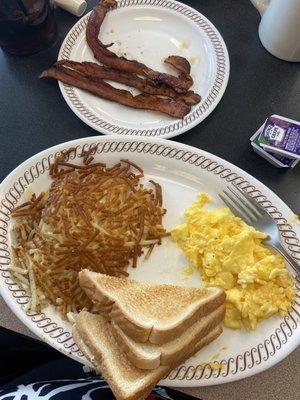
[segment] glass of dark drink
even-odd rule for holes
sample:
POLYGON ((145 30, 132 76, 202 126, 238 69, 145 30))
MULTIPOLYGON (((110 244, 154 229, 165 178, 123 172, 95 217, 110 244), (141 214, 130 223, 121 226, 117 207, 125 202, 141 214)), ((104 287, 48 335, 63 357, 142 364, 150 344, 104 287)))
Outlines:
POLYGON ((0 0, 0 47, 6 52, 21 55, 26 55, 35 53, 51 45, 55 41, 57 29, 53 14, 53 10, 49 0, 0 0))

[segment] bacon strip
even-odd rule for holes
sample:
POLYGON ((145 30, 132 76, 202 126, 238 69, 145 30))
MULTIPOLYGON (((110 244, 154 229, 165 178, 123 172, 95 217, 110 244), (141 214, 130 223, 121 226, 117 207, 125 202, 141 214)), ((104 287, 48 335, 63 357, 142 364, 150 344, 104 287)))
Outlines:
POLYGON ((172 56, 167 57, 164 61, 166 63, 171 65, 182 73, 186 75, 189 75, 190 73, 191 67, 188 61, 184 57, 172 55, 172 56))
POLYGON ((191 85, 193 84, 193 81, 190 75, 191 68, 190 64, 187 59, 183 57, 174 55, 171 55, 164 60, 164 62, 170 65, 174 68, 178 70, 180 73, 179 78, 184 80, 186 81, 190 81, 191 85))
POLYGON ((86 90, 102 98, 122 104, 131 107, 139 109, 145 109, 162 112, 176 118, 182 118, 190 112, 191 107, 186 104, 182 101, 178 101, 159 97, 147 94, 141 94, 134 96, 128 91, 114 88, 114 87, 105 82, 100 80, 96 82, 89 79, 76 71, 70 69, 60 65, 57 65, 45 71, 40 76, 40 78, 53 78, 59 80, 64 83, 70 85, 86 90))
MULTIPOLYGON (((183 101, 187 104, 192 105, 198 104, 201 100, 201 96, 192 91, 182 94, 177 93, 174 89, 164 84, 157 85, 151 80, 146 78, 142 78, 134 74, 116 70, 91 62, 79 62, 68 60, 60 60, 55 65, 62 65, 75 70, 95 81, 105 79, 117 82, 136 88, 142 92, 154 95, 159 95, 169 97, 175 100, 183 101)), ((170 56, 169 59, 178 56, 170 56)))
POLYGON ((95 58, 104 65, 111 67, 115 69, 144 76, 152 80, 156 84, 165 84, 173 88, 177 93, 186 93, 193 83, 191 76, 185 73, 177 77, 169 74, 156 71, 135 60, 129 60, 123 57, 119 57, 111 51, 98 39, 101 26, 106 15, 109 10, 116 7, 117 3, 115 0, 102 0, 93 10, 89 18, 86 30, 86 39, 89 46, 93 52, 95 58))

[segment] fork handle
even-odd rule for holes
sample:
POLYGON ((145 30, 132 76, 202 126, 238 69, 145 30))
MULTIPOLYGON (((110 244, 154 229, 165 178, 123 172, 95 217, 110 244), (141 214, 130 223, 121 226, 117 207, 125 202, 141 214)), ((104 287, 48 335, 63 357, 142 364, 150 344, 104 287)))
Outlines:
POLYGON ((300 274, 300 266, 298 262, 292 257, 291 257, 285 249, 281 244, 276 244, 276 246, 271 246, 273 247, 281 254, 292 268, 293 268, 297 275, 300 274))

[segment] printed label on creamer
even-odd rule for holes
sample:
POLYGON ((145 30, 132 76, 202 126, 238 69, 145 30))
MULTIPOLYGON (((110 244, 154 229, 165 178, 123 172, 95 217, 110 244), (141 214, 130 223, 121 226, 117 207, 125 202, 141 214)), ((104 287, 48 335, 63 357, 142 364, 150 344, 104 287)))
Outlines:
POLYGON ((296 164, 297 160, 290 158, 287 157, 287 156, 270 152, 266 152, 262 147, 260 147, 259 139, 259 135, 260 135, 263 129, 264 125, 263 125, 250 140, 251 140, 251 144, 255 146, 256 144, 256 151, 260 153, 263 157, 269 161, 271 161, 274 166, 276 164, 277 167, 289 167, 293 168, 296 164))
POLYGON ((277 153, 290 156, 296 158, 300 158, 300 123, 277 116, 272 116, 267 119, 264 128, 260 135, 258 140, 260 145, 265 149, 272 150, 277 153))
POLYGON ((282 128, 277 125, 273 125, 269 124, 265 129, 265 133, 269 138, 269 139, 280 143, 283 141, 285 132, 285 129, 282 128))

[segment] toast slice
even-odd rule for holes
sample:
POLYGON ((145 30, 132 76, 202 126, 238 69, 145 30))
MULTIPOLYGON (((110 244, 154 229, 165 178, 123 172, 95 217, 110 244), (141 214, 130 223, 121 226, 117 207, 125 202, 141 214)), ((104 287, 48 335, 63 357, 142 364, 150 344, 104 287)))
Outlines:
POLYGON ((95 305, 97 311, 106 318, 115 322, 126 335, 138 342, 150 342, 154 344, 163 344, 176 338, 202 317, 209 314, 225 302, 225 294, 222 288, 194 288, 181 286, 149 284, 138 282, 128 278, 124 279, 101 274, 87 270, 83 270, 79 274, 80 285, 95 305))
POLYGON ((112 321, 111 326, 114 337, 119 346, 123 351, 134 366, 141 369, 155 369, 162 365, 174 365, 181 357, 182 353, 187 354, 190 350, 196 346, 199 341, 215 328, 223 321, 225 314, 225 306, 223 305, 214 310, 211 314, 205 316, 195 323, 177 338, 167 343, 160 345, 156 345, 149 342, 145 343, 140 343, 135 341, 128 336, 112 321))
POLYGON ((116 341, 111 333, 111 328, 110 323, 101 316, 82 311, 75 318, 75 324, 72 330, 73 338, 80 349, 86 357, 94 366, 96 370, 102 374, 103 378, 107 381, 117 400, 141 400, 146 398, 156 384, 188 357, 194 354, 203 347, 215 339, 221 334, 222 330, 221 326, 217 327, 206 336, 200 340, 194 348, 187 354, 183 354, 181 358, 174 364, 167 366, 161 366, 153 370, 143 370, 135 367, 128 359, 124 353, 120 350, 116 341))

